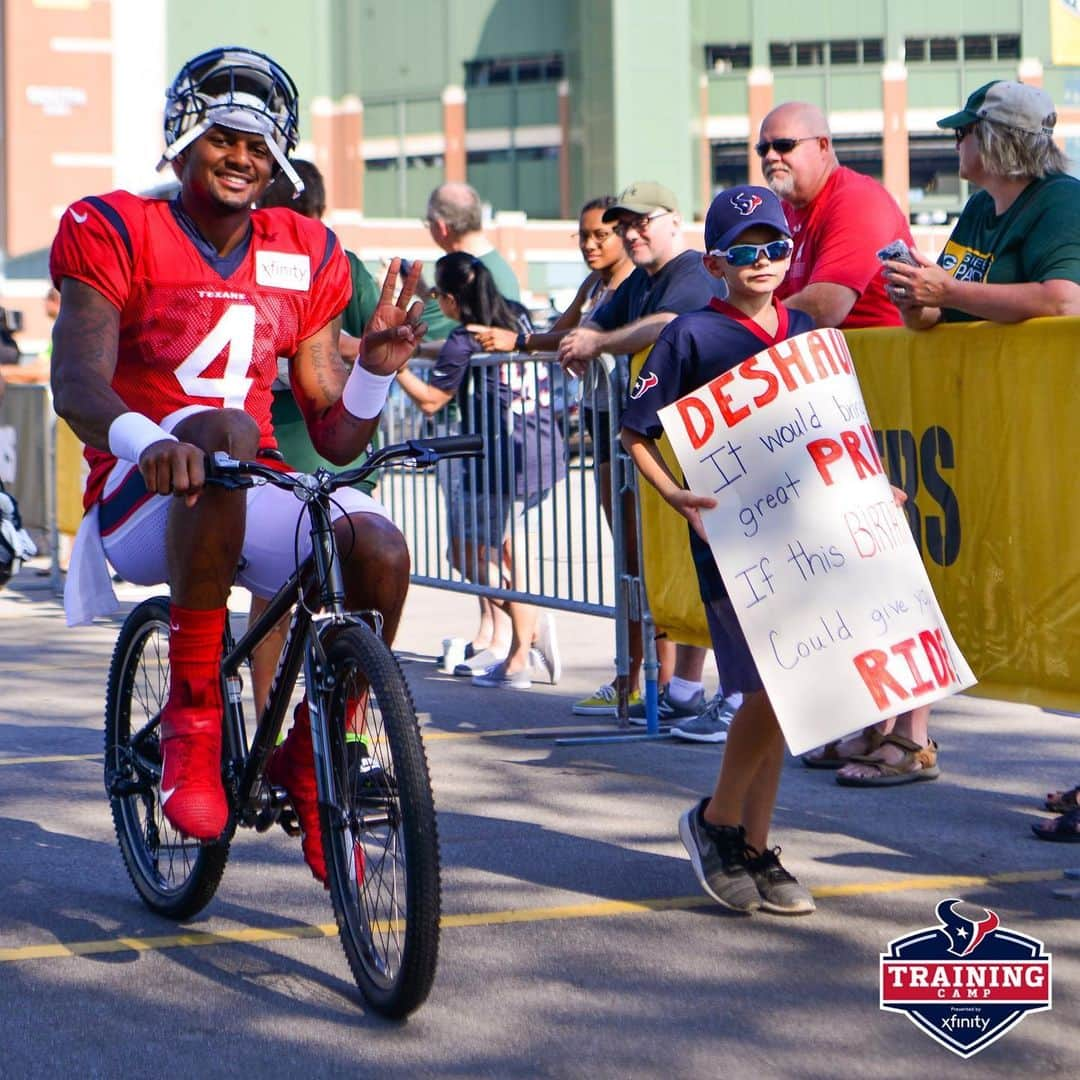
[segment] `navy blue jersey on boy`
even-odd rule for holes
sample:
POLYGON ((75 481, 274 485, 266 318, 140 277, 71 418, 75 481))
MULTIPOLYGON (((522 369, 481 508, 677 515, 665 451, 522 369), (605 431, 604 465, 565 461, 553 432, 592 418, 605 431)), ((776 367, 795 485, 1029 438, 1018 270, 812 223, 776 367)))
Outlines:
MULTIPOLYGON (((799 310, 787 308, 774 297, 772 302, 779 318, 775 338, 743 312, 722 300, 713 299, 706 308, 679 316, 664 328, 646 360, 630 393, 622 418, 622 426, 652 440, 659 439, 664 430, 657 416, 658 411, 754 355, 784 339, 804 333, 814 328, 813 317, 799 310)), ((708 602, 726 597, 726 591, 710 547, 690 527, 690 542, 702 600, 708 602)))

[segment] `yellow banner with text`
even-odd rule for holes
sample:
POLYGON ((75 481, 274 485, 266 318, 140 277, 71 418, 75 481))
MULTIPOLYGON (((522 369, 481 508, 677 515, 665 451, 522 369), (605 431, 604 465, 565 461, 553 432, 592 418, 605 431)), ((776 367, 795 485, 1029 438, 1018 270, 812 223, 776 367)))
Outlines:
MULTIPOLYGON (((942 326, 924 334, 889 328, 846 333, 882 459, 892 482, 908 494, 906 513, 932 584, 955 639, 981 682, 976 692, 1080 712, 1080 488, 1071 466, 1080 460, 1080 426, 1072 415, 1080 319, 1040 319, 1014 326, 979 323, 942 326)), ((690 556, 686 523, 642 482, 642 518, 645 576, 650 607, 657 626, 678 641, 708 646, 708 635, 690 556)), ((633 364, 633 378, 645 357, 640 353, 633 364)), ((675 461, 665 446, 669 466, 675 461)))

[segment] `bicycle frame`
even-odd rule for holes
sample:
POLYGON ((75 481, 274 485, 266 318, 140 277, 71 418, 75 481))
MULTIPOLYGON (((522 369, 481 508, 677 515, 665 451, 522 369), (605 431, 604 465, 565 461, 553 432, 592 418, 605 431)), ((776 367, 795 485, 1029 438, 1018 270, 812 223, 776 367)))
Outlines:
MULTIPOLYGON (((238 823, 264 831, 278 820, 285 798, 264 782, 266 764, 277 743, 300 668, 304 665, 319 801, 332 802, 330 771, 326 766, 326 729, 322 712, 325 695, 333 687, 325 685, 323 636, 329 628, 367 621, 381 637, 382 619, 377 611, 351 612, 345 609, 345 588, 331 515, 330 492, 324 482, 332 475, 321 469, 313 477, 303 477, 293 490, 305 504, 311 526, 312 552, 270 600, 268 607, 235 643, 227 631, 227 648, 222 660, 222 691, 225 704, 225 738, 229 762, 226 771, 238 823), (249 746, 240 693, 240 668, 291 608, 292 614, 287 635, 262 714, 249 746)), ((470 454, 478 453, 478 439, 467 436, 409 442, 404 448, 420 464, 430 464, 439 459, 441 450, 470 454)), ((363 466, 335 477, 338 484, 346 478, 361 479, 383 462, 403 455, 403 447, 388 447, 374 453, 363 466)), ((224 456, 215 455, 215 467, 225 465, 224 456)))

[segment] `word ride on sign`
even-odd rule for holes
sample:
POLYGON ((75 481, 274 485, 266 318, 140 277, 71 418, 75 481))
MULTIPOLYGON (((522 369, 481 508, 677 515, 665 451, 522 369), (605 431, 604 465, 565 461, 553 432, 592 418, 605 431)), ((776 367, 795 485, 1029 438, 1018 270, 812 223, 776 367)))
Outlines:
POLYGON ((718 506, 701 514, 710 545, 791 751, 797 754, 878 720, 942 698, 974 684, 975 679, 948 630, 908 526, 883 469, 847 346, 839 330, 823 329, 787 339, 742 362, 658 413, 692 491, 713 496, 718 506))

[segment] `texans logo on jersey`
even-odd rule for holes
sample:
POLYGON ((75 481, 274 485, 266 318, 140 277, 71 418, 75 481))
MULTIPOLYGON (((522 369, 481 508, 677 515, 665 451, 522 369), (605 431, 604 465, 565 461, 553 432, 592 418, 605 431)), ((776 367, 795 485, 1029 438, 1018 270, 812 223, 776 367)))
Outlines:
POLYGON ((730 199, 730 201, 733 207, 743 216, 749 216, 763 203, 763 199, 758 195, 747 192, 739 192, 730 199))
POLYGON ((658 385, 658 376, 654 373, 649 373, 647 376, 639 375, 630 394, 631 399, 636 400, 643 396, 644 393, 658 385))

